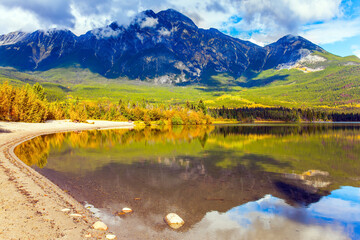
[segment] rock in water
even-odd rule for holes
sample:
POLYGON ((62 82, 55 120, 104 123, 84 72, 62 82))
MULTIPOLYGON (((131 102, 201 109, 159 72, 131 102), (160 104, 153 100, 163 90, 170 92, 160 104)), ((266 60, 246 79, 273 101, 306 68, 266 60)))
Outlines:
POLYGON ((176 229, 177 229, 183 226, 184 222, 184 221, 181 217, 174 213, 170 213, 165 217, 165 221, 171 228, 176 229))
POLYGON ((108 228, 105 223, 101 222, 102 221, 98 221, 94 223, 92 227, 97 230, 102 230, 106 231, 108 228))
POLYGON ((316 175, 324 176, 328 176, 329 174, 328 172, 319 170, 309 170, 301 174, 304 176, 318 176, 316 175))
POLYGON ((132 209, 126 207, 122 209, 122 212, 127 213, 131 213, 132 211, 132 209))

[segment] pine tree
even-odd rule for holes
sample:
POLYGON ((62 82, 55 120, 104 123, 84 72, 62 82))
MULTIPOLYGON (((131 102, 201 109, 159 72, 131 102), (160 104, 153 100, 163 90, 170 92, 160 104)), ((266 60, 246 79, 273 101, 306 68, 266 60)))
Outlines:
POLYGON ((44 88, 38 83, 36 83, 33 87, 33 89, 39 100, 40 99, 41 101, 45 100, 45 95, 44 88))

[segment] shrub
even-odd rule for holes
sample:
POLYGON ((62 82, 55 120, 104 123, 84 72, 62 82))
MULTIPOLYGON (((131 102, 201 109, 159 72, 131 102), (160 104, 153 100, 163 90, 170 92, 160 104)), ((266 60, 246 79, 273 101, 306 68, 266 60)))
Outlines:
POLYGON ((160 126, 164 126, 165 124, 165 123, 162 119, 156 122, 156 124, 160 126))
POLYGON ((171 119, 171 124, 174 125, 183 125, 183 121, 182 121, 181 117, 177 116, 179 115, 174 115, 171 119))
POLYGON ((85 105, 81 104, 76 104, 78 105, 72 105, 72 106, 69 113, 71 121, 74 122, 86 122, 87 118, 87 114, 86 110, 85 105))
POLYGON ((151 121, 149 116, 147 115, 149 114, 144 114, 143 120, 144 118, 144 124, 147 126, 151 126, 151 121))

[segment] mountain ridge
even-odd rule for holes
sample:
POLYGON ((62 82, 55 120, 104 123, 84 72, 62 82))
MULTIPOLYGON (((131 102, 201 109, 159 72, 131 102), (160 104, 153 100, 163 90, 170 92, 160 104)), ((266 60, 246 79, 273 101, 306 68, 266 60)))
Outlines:
POLYGON ((324 49, 299 36, 286 35, 275 42, 266 46, 262 47, 250 42, 229 36, 213 28, 207 29, 198 28, 190 18, 172 9, 156 12, 149 10, 139 13, 127 27, 114 22, 104 27, 91 30, 82 35, 77 36, 69 30, 38 30, 32 33, 15 32, 0 36, 0 65, 14 67, 20 70, 47 70, 60 66, 78 64, 83 68, 87 68, 108 78, 126 77, 130 79, 152 80, 158 83, 207 83, 206 76, 222 73, 228 74, 236 79, 242 76, 247 72, 260 72, 264 70, 294 66, 299 60, 316 52, 327 53, 324 49))

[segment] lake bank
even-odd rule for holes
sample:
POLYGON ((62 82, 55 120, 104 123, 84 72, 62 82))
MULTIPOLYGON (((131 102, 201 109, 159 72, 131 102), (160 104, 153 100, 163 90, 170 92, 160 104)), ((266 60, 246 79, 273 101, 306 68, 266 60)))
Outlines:
MULTIPOLYGON (((356 195, 359 184, 358 173, 359 166, 356 160, 360 150, 359 146, 360 125, 337 124, 248 124, 238 125, 179 127, 159 129, 155 128, 90 131, 60 133, 39 136, 16 147, 15 152, 20 159, 72 196, 79 202, 86 203, 109 227, 121 239, 238 239, 238 235, 249 234, 249 239, 272 239, 283 229, 288 229, 281 238, 306 239, 305 235, 311 232, 311 238, 318 239, 331 227, 340 225, 342 229, 336 229, 337 235, 332 230, 333 239, 358 239, 358 231, 352 232, 351 228, 357 226, 352 217, 341 214, 331 216, 321 211, 322 199, 335 199, 329 196, 333 191, 343 193, 342 186, 350 186, 352 195, 356 195), (162 218, 172 211, 177 214, 186 222, 179 231, 170 230, 162 218), (252 216, 271 217, 272 221, 254 222, 244 229, 243 222, 252 223, 252 216), (114 215, 126 206, 134 211, 128 215, 114 215), (255 205, 263 206, 265 212, 250 208, 255 205), (315 218, 319 213, 325 219, 333 218, 331 222, 315 218), (280 202, 283 207, 278 211, 273 211, 280 202), (240 213, 249 207, 248 215, 240 213), (227 228, 231 222, 231 229, 227 228)), ((332 212, 341 212, 344 208, 334 202, 332 212)), ((348 201, 341 193, 343 201, 348 201)))
POLYGON ((123 128, 132 128, 133 124, 125 122, 94 121, 94 124, 74 123, 63 120, 61 121, 50 121, 43 123, 0 122, 0 200, 1 204, 0 209, 0 218, 4 220, 0 222, 0 238, 5 239, 84 239, 86 235, 91 234, 92 238, 105 238, 105 232, 94 231, 91 227, 96 220, 83 206, 50 181, 26 165, 16 157, 13 151, 16 145, 40 135, 60 132, 96 129, 123 128), (68 207, 71 211, 67 213, 60 211, 68 207), (81 217, 76 215, 71 216, 71 214, 81 214, 81 217))

